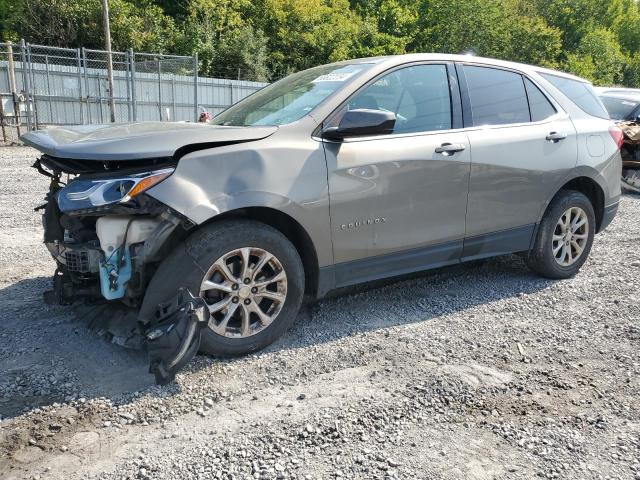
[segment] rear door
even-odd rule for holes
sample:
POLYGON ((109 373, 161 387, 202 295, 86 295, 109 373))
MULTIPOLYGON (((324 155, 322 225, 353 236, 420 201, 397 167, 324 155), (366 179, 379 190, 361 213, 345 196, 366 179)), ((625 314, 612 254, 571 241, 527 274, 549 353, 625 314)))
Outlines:
POLYGON ((575 166, 577 159, 576 131, 568 115, 554 102, 532 80, 516 71, 472 64, 458 64, 457 68, 461 84, 466 131, 471 145, 471 167, 465 241, 463 256, 468 259, 528 249, 541 209, 561 179, 575 166))
POLYGON ((468 137, 462 130, 460 97, 453 66, 441 62, 403 66, 381 75, 362 88, 325 122, 325 127, 337 125, 346 110, 367 108, 391 111, 397 115, 396 127, 392 134, 346 139, 339 143, 324 141, 329 174, 329 185, 336 278, 337 286, 459 261, 464 235, 470 162, 468 137))

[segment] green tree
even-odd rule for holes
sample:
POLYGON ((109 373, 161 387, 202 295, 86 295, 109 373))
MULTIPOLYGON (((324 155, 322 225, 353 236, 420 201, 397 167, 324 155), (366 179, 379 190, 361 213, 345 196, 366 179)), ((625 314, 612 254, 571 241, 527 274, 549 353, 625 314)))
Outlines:
POLYGON ((556 64, 559 59, 561 48, 561 31, 551 27, 540 17, 525 15, 521 10, 521 5, 515 1, 505 0, 427 0, 423 4, 418 22, 419 30, 410 46, 411 50, 455 53, 472 52, 479 55, 552 66, 556 64))
POLYGON ((180 33, 173 19, 165 14, 161 8, 148 0, 139 1, 136 5, 125 0, 110 0, 110 21, 112 40, 112 49, 117 50, 125 50, 129 48, 139 51, 157 53, 170 53, 175 51, 175 45, 180 43, 180 33))
POLYGON ((628 52, 640 52, 640 4, 633 0, 626 0, 624 6, 623 12, 618 18, 615 23, 615 30, 617 33, 621 46, 628 52))
POLYGON ((14 33, 13 38, 23 38, 28 42, 54 46, 67 47, 84 46, 90 48, 98 48, 103 44, 101 12, 100 0, 21 0, 14 4, 13 23, 11 29, 14 33))
POLYGON ((15 41, 19 40, 19 35, 15 30, 16 21, 16 16, 19 11, 21 11, 22 6, 20 2, 13 0, 0 0, 0 41, 15 41))
POLYGON ((604 28, 600 28, 587 33, 581 40, 575 53, 568 54, 566 66, 567 70, 584 77, 600 85, 612 85, 623 81, 623 73, 626 59, 614 33, 604 28))
POLYGON ((258 29, 254 29, 245 19, 252 7, 251 2, 247 0, 191 0, 188 9, 188 14, 182 26, 183 37, 180 49, 185 54, 199 53, 200 69, 203 74, 230 77, 236 76, 238 69, 251 71, 253 75, 262 78, 268 74, 266 64, 266 40, 263 33, 258 29))
POLYGON ((640 53, 637 52, 632 56, 628 58, 625 64, 623 76, 624 79, 623 84, 629 87, 636 88, 640 88, 640 53))
MULTIPOLYGON (((83 47, 97 49, 104 48, 104 41, 101 0, 21 0, 14 4, 14 11, 11 16, 12 26, 6 30, 14 32, 10 35, 15 39, 22 38, 31 43, 54 46, 69 47, 83 47)), ((110 0, 110 19, 112 38, 112 49, 119 50, 130 48, 153 52, 165 52, 172 49, 178 33, 172 19, 164 14, 161 8, 147 0, 134 4, 126 0, 110 0)))
POLYGON ((348 0, 264 0, 264 15, 261 20, 265 34, 269 40, 269 61, 271 69, 277 76, 323 63, 349 58, 356 49, 362 20, 349 8, 348 0))
POLYGON ((154 0, 154 3, 161 7, 165 14, 175 19, 176 21, 181 22, 188 15, 190 0, 154 0))
POLYGON ((609 27, 614 20, 609 16, 609 11, 617 11, 619 4, 619 0, 533 0, 536 4, 538 15, 543 16, 549 25, 558 29, 563 32, 563 46, 568 53, 577 48, 583 36, 594 29, 600 27, 609 27))
POLYGON ((455 53, 470 52, 483 56, 502 57, 509 40, 509 32, 508 25, 503 21, 504 17, 501 2, 492 0, 485 1, 481 0, 425 0, 421 6, 418 22, 418 30, 413 42, 410 46, 411 50, 418 51, 455 53))
MULTIPOLYGON (((185 54, 198 53, 202 74, 237 77, 263 79, 273 79, 293 71, 332 61, 355 57, 418 52, 438 52, 457 53, 469 51, 481 55, 565 69, 600 83, 622 83, 638 86, 640 46, 640 2, 635 0, 234 0, 110 0, 113 49, 185 54)), ((103 48, 101 0, 0 0, 0 38, 16 40, 23 38, 30 42, 56 46, 103 48)))
POLYGON ((352 0, 351 4, 356 13, 364 19, 371 21, 376 24, 376 30, 382 34, 404 39, 408 41, 415 35, 417 26, 419 3, 409 0, 352 0))
POLYGON ((251 26, 247 25, 223 35, 216 49, 213 53, 213 73, 216 74, 216 68, 226 69, 225 76, 234 77, 237 71, 238 78, 256 81, 269 81, 270 74, 267 64, 267 39, 261 30, 254 30, 251 26))
POLYGON ((505 58, 510 60, 553 68, 557 66, 561 58, 562 50, 562 33, 556 28, 550 27, 541 17, 516 17, 509 30, 509 42, 505 49, 505 58))

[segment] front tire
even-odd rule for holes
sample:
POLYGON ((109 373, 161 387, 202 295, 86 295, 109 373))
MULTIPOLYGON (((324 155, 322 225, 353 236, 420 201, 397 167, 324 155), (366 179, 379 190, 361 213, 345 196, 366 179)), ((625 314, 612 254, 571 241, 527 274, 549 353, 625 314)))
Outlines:
POLYGON ((162 263, 149 285, 141 311, 141 318, 158 303, 167 299, 181 286, 188 288, 193 294, 202 296, 209 306, 211 314, 208 327, 202 332, 201 351, 210 355, 227 356, 242 355, 262 349, 274 342, 293 324, 300 308, 304 292, 304 270, 297 250, 281 232, 267 225, 251 220, 228 220, 213 223, 195 232, 162 263))
POLYGON ((596 222, 594 210, 590 200, 582 193, 570 190, 563 190, 558 193, 549 206, 538 228, 535 243, 527 258, 527 263, 532 270, 542 276, 553 279, 565 279, 575 275, 587 259, 594 239, 596 222))

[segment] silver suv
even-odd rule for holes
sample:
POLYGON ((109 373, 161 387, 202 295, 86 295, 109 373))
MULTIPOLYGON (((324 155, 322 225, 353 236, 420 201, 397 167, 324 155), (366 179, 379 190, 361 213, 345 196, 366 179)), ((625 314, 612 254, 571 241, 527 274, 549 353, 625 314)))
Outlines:
POLYGON ((34 166, 51 177, 51 188, 44 206, 45 242, 58 264, 49 300, 70 303, 82 297, 128 305, 142 325, 153 326, 162 315, 157 308, 184 287, 207 304, 201 349, 211 354, 230 355, 255 351, 273 342, 293 323, 305 294, 318 299, 336 288, 501 254, 522 252, 533 271, 558 280, 574 275, 587 259, 595 234, 603 230, 615 216, 620 195, 620 134, 586 80, 543 68, 469 56, 414 54, 339 62, 299 72, 262 89, 216 116, 210 124, 158 123, 60 128, 28 133, 22 139, 43 153, 34 166))

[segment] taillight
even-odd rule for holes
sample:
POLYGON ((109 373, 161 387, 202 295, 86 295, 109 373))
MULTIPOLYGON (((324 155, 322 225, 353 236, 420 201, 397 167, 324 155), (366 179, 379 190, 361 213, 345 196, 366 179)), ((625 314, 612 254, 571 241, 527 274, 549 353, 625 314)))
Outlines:
POLYGON ((609 128, 609 132, 611 136, 616 144, 619 150, 622 146, 624 142, 624 134, 622 130, 617 126, 610 126, 609 128))

